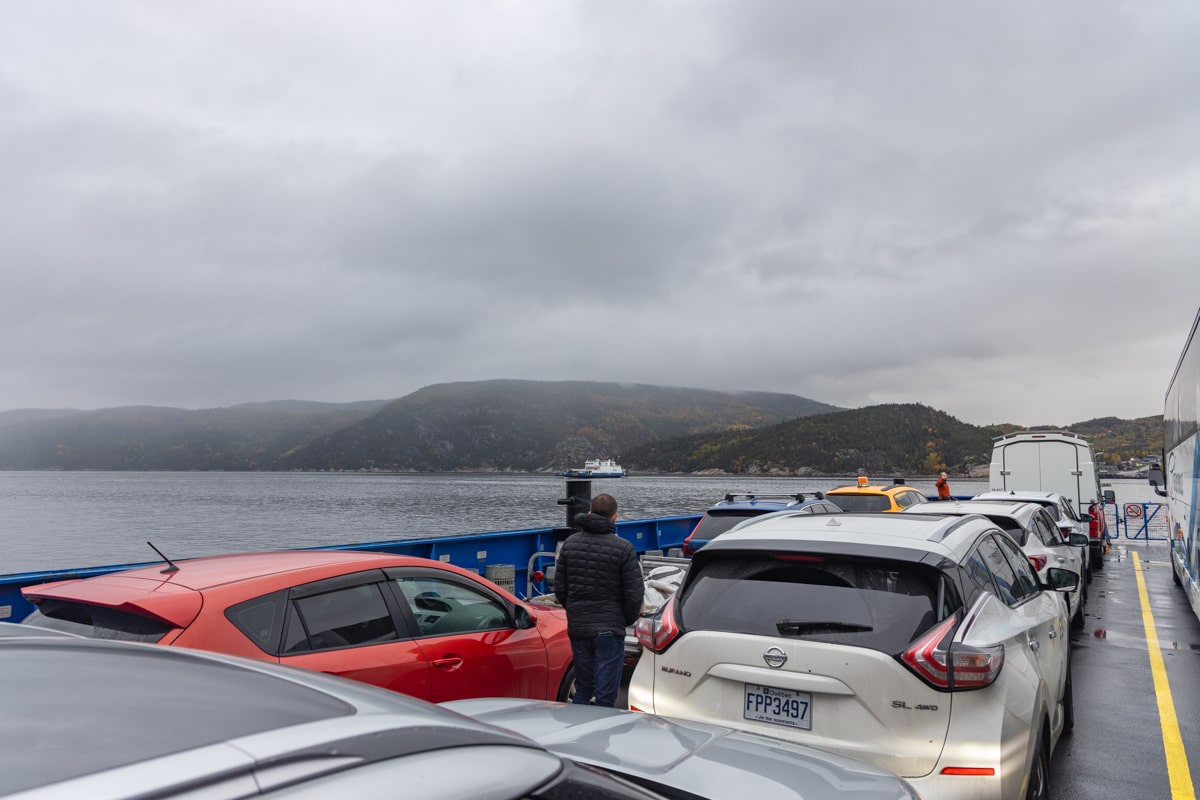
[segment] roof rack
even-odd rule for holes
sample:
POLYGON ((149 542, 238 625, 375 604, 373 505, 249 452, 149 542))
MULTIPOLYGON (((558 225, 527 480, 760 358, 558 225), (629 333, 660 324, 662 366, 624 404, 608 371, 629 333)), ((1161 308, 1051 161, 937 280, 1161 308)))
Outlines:
POLYGON ((736 500, 781 499, 787 498, 792 499, 798 502, 803 502, 808 499, 816 499, 820 500, 825 498, 824 492, 819 491, 815 491, 808 493, 799 492, 797 493, 726 493, 723 499, 727 502, 732 502, 736 500))

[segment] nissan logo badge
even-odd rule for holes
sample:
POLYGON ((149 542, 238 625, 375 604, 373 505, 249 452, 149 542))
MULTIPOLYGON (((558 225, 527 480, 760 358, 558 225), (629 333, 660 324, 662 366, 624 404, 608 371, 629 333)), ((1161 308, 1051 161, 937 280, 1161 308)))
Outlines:
POLYGON ((787 661, 787 655, 781 648, 774 646, 766 650, 763 654, 763 659, 768 666, 774 669, 782 667, 787 661))

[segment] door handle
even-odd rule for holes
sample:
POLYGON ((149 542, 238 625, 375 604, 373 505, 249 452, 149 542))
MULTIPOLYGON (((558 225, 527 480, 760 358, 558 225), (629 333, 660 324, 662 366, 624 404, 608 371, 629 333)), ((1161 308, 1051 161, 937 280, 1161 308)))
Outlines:
POLYGON ((447 658, 436 659, 431 662, 434 667, 448 669, 456 668, 463 663, 463 659, 460 657, 445 657, 447 658))

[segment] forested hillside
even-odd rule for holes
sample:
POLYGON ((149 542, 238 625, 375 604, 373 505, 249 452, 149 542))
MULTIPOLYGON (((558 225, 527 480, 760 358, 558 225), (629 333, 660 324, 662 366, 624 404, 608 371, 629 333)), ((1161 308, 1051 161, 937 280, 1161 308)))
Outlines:
POLYGON ((281 401, 273 403, 239 405, 228 408, 198 410, 152 407, 133 407, 41 414, 22 411, 21 418, 0 418, 0 469, 127 470, 255 470, 268 468, 282 453, 327 432, 344 428, 370 415, 389 401, 368 401, 344 404, 281 401))
POLYGON ((280 458, 276 469, 358 469, 434 471, 477 470, 518 471, 553 471, 581 465, 586 458, 622 456, 631 449, 658 439, 762 427, 809 414, 833 411, 836 407, 794 395, 757 392, 735 393, 634 384, 500 380, 430 386, 403 398, 354 426, 322 437, 280 458))
MULTIPOLYGON (((201 410, 134 407, 90 411, 26 409, 0 413, 0 469, 407 471, 560 471, 596 457, 615 457, 634 473, 689 473, 711 471, 747 474, 932 474, 945 467, 958 475, 981 470, 989 463, 992 437, 1021 428, 1013 425, 973 426, 923 404, 883 405, 847 411, 796 395, 757 392, 735 393, 634 384, 500 380, 432 385, 397 400, 338 404, 286 401, 201 410)), ((1115 464, 1162 450, 1161 417, 1125 420, 1109 417, 1079 423, 1069 428, 1090 438, 1102 463, 1115 464)))
POLYGON ((846 475, 864 472, 872 475, 897 474, 931 474, 945 468, 962 474, 989 462, 992 437, 999 434, 998 428, 968 425, 942 412, 919 404, 883 405, 807 417, 760 430, 741 430, 719 435, 693 436, 654 442, 629 452, 624 459, 629 469, 659 469, 672 472, 714 471, 755 474, 846 475))

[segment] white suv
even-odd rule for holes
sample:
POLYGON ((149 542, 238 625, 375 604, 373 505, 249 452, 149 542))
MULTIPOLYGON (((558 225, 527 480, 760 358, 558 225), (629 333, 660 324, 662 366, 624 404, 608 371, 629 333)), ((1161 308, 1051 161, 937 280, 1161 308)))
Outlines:
POLYGON ((960 501, 924 504, 906 508, 903 513, 936 513, 958 515, 978 514, 986 517, 1011 536, 1031 562, 1043 582, 1048 581, 1048 568, 1059 567, 1071 570, 1080 576, 1080 585, 1074 592, 1066 594, 1072 628, 1081 629, 1085 621, 1083 608, 1087 601, 1087 590, 1084 578, 1089 541, 1087 535, 1078 532, 1068 523, 1064 530, 1055 524, 1048 510, 1036 503, 989 500, 966 500, 960 501))
POLYGON ((1014 502, 1033 502, 1043 506, 1062 530, 1069 524, 1076 531, 1089 536, 1090 544, 1085 562, 1086 570, 1085 581, 1095 569, 1103 569, 1103 537, 1097 538, 1090 536, 1091 522, 1094 518, 1092 514, 1079 512, 1070 499, 1061 493, 1036 490, 994 490, 975 495, 974 500, 1000 500, 1014 502))
POLYGON ((985 517, 874 513, 804 517, 781 511, 745 523, 700 549, 682 587, 654 618, 638 621, 638 635, 644 648, 629 688, 629 708, 731 726, 799 742, 871 762, 907 779, 926 798, 1046 798, 1050 758, 1061 734, 1074 725, 1065 603, 1055 594, 1077 588, 1077 574, 1057 567, 1048 571, 1055 590, 1043 583, 1013 540, 985 517))

